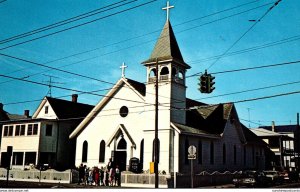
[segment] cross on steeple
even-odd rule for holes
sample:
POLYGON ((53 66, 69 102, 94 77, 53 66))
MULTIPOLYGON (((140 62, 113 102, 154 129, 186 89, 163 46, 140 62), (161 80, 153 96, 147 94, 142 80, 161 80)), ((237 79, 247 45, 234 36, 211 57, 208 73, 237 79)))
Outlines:
POLYGON ((119 67, 122 69, 122 77, 125 77, 125 68, 127 68, 127 67, 123 61, 122 66, 119 67))
POLYGON ((169 20, 169 9, 174 8, 174 6, 170 6, 169 3, 169 1, 167 1, 167 6, 161 9, 168 11, 167 12, 167 20, 169 20))

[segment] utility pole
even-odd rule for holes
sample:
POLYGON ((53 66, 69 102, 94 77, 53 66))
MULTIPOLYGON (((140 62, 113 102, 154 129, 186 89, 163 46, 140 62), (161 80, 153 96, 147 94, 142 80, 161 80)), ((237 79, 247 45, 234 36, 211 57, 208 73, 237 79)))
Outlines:
MULTIPOLYGON (((294 135, 294 139, 295 138, 297 142, 296 148, 297 152, 296 150, 297 155, 296 162, 296 171, 298 171, 299 167, 299 162, 300 164, 299 159, 300 143, 299 139, 300 135, 300 131, 299 120, 299 113, 297 113, 297 125, 295 133, 296 133, 296 138, 294 135)), ((295 151, 295 146, 294 149, 295 151)))
POLYGON ((158 74, 158 60, 156 57, 156 73, 155 90, 155 148, 154 154, 155 154, 154 160, 154 164, 155 180, 155 188, 158 188, 158 155, 158 79, 159 81, 158 74))

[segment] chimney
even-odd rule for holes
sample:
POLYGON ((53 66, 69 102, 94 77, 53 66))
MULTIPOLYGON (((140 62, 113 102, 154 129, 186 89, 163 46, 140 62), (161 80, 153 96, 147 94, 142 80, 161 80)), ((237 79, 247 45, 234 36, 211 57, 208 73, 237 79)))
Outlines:
POLYGON ((72 94, 72 102, 77 103, 78 94, 72 94))
POLYGON ((28 119, 29 115, 29 110, 24 110, 24 117, 25 115, 28 119))
POLYGON ((1 102, 0 104, 0 111, 3 111, 3 106, 4 106, 1 102))
POLYGON ((272 131, 275 132, 275 121, 272 121, 272 131))

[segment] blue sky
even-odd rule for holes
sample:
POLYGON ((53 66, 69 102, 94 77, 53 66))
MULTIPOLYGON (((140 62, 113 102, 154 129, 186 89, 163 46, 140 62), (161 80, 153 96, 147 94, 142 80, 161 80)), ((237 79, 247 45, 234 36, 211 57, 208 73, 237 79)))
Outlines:
MULTIPOLYGON (((277 42, 277 45, 221 58, 216 62, 207 58, 224 54, 255 22, 248 20, 259 20, 276 1, 272 0, 242 0, 238 1, 230 0, 225 1, 217 0, 173 0, 169 2, 176 7, 170 11, 170 20, 184 59, 192 68, 187 71, 187 76, 209 69, 209 73, 219 72, 235 69, 295 61, 299 60, 300 15, 299 10, 300 1, 294 0, 283 0, 275 7, 231 48, 228 53, 277 42), (288 42, 283 40, 294 37, 288 42), (228 9, 218 14, 213 14, 228 9)), ((166 19, 166 13, 161 8, 166 6, 166 0, 158 0, 143 6, 105 18, 89 24, 20 45, 7 48, 8 46, 115 13, 151 1, 149 0, 138 0, 133 2, 129 1, 122 1, 129 4, 60 27, 10 42, 0 44, 0 53, 13 56, 54 67, 68 66, 61 68, 66 70, 114 83, 121 77, 120 65, 125 62, 128 67, 126 71, 126 77, 142 82, 146 82, 146 68, 140 63, 149 57, 166 19), (86 53, 49 63, 51 61, 82 52, 86 53)), ((211 104, 236 101, 298 91, 300 83, 238 94, 209 98, 223 94, 292 82, 300 81, 300 64, 296 64, 260 69, 230 73, 216 74, 216 88, 212 94, 203 94, 198 91, 198 76, 187 78, 187 97, 211 104)), ((7 0, 0 4, 0 40, 4 39, 48 25, 120 1, 96 0, 85 1, 81 0, 29 0, 25 1, 7 0)), ((271 125, 271 120, 278 124, 285 124, 296 123, 296 113, 300 112, 299 107, 300 93, 286 96, 235 104, 239 115, 246 126, 271 125), (249 119, 253 122, 243 121, 249 119)), ((109 88, 113 85, 71 75, 37 66, 0 55, 0 74, 21 78, 36 73, 40 74, 28 78, 28 80, 45 83, 50 79, 47 75, 55 76, 52 80, 59 83, 54 85, 87 91, 109 88)), ((17 81, 5 82, 10 79, 0 77, 0 102, 4 104, 4 108, 7 112, 22 114, 25 108, 33 112, 40 102, 33 102, 18 104, 11 103, 30 100, 41 99, 48 93, 48 87, 17 81)), ((95 105, 101 97, 86 94, 79 96, 79 102, 95 105)), ((52 96, 57 97, 71 94, 75 92, 52 88, 52 96)), ((106 94, 105 90, 98 94, 106 94)))

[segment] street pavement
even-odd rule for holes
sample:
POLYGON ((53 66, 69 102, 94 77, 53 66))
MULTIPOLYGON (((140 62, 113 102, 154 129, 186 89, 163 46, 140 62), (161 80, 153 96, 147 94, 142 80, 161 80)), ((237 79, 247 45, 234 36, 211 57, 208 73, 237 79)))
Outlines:
MULTIPOLYGON (((41 182, 41 183, 37 182, 11 181, 8 182, 8 187, 5 180, 0 180, 0 188, 4 188, 8 189, 19 188, 27 189, 34 188, 72 188, 77 189, 81 188, 81 189, 85 188, 92 189, 101 189, 99 188, 106 189, 111 189, 132 188, 149 188, 149 186, 137 185, 131 185, 133 186, 128 185, 120 187, 114 186, 108 186, 110 187, 104 186, 84 185, 73 184, 59 183, 45 183, 41 182)), ((223 184, 225 185, 212 186, 198 187, 198 189, 219 189, 234 188, 236 187, 232 184, 223 184)), ((300 186, 300 182, 296 182, 298 183, 284 183, 283 185, 279 185, 270 187, 271 188, 299 188, 300 186)))

